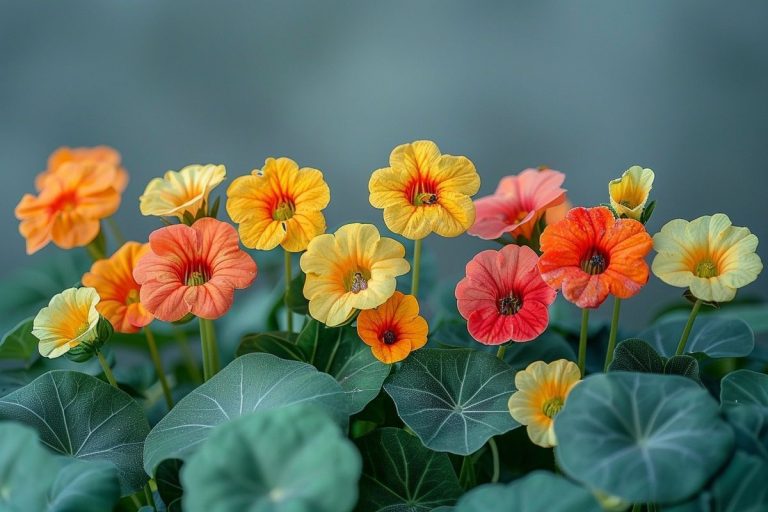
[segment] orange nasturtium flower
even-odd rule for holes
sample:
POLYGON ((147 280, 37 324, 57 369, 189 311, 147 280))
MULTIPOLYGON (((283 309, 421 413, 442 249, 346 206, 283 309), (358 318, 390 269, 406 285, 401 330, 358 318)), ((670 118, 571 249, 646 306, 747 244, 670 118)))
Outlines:
POLYGON ((544 280, 551 288, 562 289, 564 298, 582 308, 597 308, 610 294, 620 298, 628 298, 636 294, 647 282, 649 275, 648 266, 644 259, 653 246, 652 240, 641 223, 632 219, 616 219, 607 207, 585 208, 579 207, 569 211, 564 220, 546 227, 541 236, 541 246, 542 254, 538 266, 544 280))
POLYGON ((580 380, 581 374, 577 365, 573 362, 562 359, 547 364, 542 361, 533 362, 524 370, 518 372, 515 377, 515 385, 517 390, 510 398, 508 402, 509 411, 513 418, 521 424, 527 426, 527 432, 532 442, 539 446, 547 448, 557 445, 554 429, 554 419, 565 404, 567 397, 572 389, 580 380))
POLYGON ((118 151, 108 146, 97 146, 95 147, 80 147, 76 148, 62 147, 53 152, 48 159, 47 169, 41 173, 36 177, 35 186, 38 191, 42 191, 45 187, 45 181, 52 175, 60 171, 65 164, 73 162, 75 163, 92 162, 113 166, 116 170, 113 186, 117 191, 122 193, 126 188, 128 181, 128 174, 121 165, 121 157, 118 151))
POLYGON ((41 309, 33 322, 32 334, 39 340, 39 351, 42 356, 55 359, 81 344, 96 341, 98 334, 99 314, 96 309, 100 299, 96 289, 85 287, 83 288, 70 288, 54 296, 50 301, 48 306, 41 309))
POLYGON ((231 307, 234 297, 234 290, 248 287, 256 277, 257 267, 251 256, 241 250, 235 229, 229 224, 208 217, 196 221, 191 227, 183 224, 168 226, 155 231, 149 235, 149 252, 140 258, 133 272, 135 280, 141 285, 140 300, 143 306, 159 320, 170 322, 178 321, 190 313, 201 318, 213 320, 223 316, 231 307))
POLYGON ((206 164, 208 165, 189 165, 178 171, 168 170, 162 178, 155 178, 150 181, 140 199, 140 210, 143 216, 177 217, 183 221, 186 212, 196 218, 201 209, 209 207, 208 200, 211 191, 225 179, 226 171, 223 165, 206 164))
POLYGON ((654 172, 650 169, 639 166, 633 166, 623 173, 621 178, 609 182, 610 205, 620 215, 637 220, 640 220, 651 190, 654 179, 654 172))
POLYGON ((404 259, 405 249, 402 244, 392 239, 381 236, 374 225, 354 223, 342 226, 333 234, 322 234, 311 240, 300 260, 301 269, 307 274, 303 292, 309 303, 309 312, 313 318, 330 326, 337 326, 348 320, 356 310, 366 310, 380 306, 395 293, 396 277, 408 272, 411 265, 404 259))
POLYGON ((667 284, 680 287, 688 287, 695 297, 704 301, 725 302, 734 299, 737 289, 755 281, 763 267, 761 259, 756 253, 758 238, 746 228, 733 226, 728 216, 720 213, 711 216, 704 216, 689 222, 681 219, 672 220, 662 227, 661 231, 653 237, 654 248, 658 253, 652 263, 653 273, 667 284))
POLYGON ((131 241, 126 243, 109 258, 94 262, 90 271, 83 276, 82 281, 83 285, 96 289, 101 298, 97 308, 98 312, 108 320, 117 332, 126 333, 136 333, 143 327, 151 323, 154 318, 140 302, 140 287, 133 276, 133 271, 139 259, 149 251, 149 245, 131 241))
POLYGON ((234 180, 227 190, 227 212, 234 222, 239 224, 239 233, 243 244, 247 247, 260 250, 270 250, 280 245, 287 251, 298 252, 305 250, 310 240, 316 236, 325 232, 326 224, 322 211, 330 202, 330 191, 321 171, 311 168, 300 168, 291 158, 267 158, 262 170, 253 170, 251 175, 243 176, 234 180))
POLYGON ((404 360, 411 352, 424 346, 427 342, 428 324, 419 314, 419 305, 415 297, 396 291, 385 303, 374 309, 362 311, 357 319, 357 330, 358 334, 365 344, 371 347, 372 353, 377 359, 386 364, 390 364, 404 360))
POLYGON ((26 249, 28 254, 35 253, 51 241, 59 247, 64 249, 85 246, 95 239, 100 231, 100 220, 110 216, 116 212, 120 204, 120 193, 115 187, 118 172, 116 167, 112 165, 93 161, 63 163, 59 168, 42 182, 44 187, 38 195, 25 194, 15 209, 15 215, 20 221, 19 231, 26 240, 26 249))
POLYGON ((390 156, 390 167, 379 169, 372 174, 369 184, 370 204, 376 208, 383 208, 384 221, 390 230, 409 239, 419 240, 434 232, 443 237, 456 237, 465 232, 475 221, 475 206, 470 198, 479 190, 480 180, 473 163, 464 156, 442 155, 436 144, 430 141, 417 141, 395 147, 390 156))

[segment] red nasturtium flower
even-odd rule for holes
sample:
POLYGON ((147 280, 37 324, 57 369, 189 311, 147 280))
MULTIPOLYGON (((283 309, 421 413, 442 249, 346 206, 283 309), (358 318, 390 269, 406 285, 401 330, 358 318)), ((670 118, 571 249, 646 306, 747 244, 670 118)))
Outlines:
POLYGON ((479 342, 488 345, 497 345, 512 341, 523 342, 533 340, 545 330, 549 321, 548 308, 557 294, 542 279, 536 266, 539 259, 533 250, 526 246, 508 245, 498 251, 488 250, 480 252, 466 265, 466 277, 459 282, 455 291, 459 312, 467 321, 469 333, 479 342))
POLYGON ((201 318, 213 320, 225 314, 233 304, 234 290, 248 287, 256 277, 257 269, 255 261, 246 253, 240 249, 237 233, 231 225, 212 218, 202 218, 190 226, 179 224, 157 229, 149 237, 150 251, 139 260, 133 274, 135 279, 141 286, 140 301, 157 319, 170 322, 177 321, 191 313, 201 318))
POLYGON ((428 326, 426 320, 419 315, 419 305, 415 297, 396 291, 386 302, 377 308, 361 311, 357 320, 357 328, 358 334, 365 344, 371 347, 372 353, 377 359, 386 364, 391 364, 405 359, 411 352, 424 346, 427 341, 428 326))
POLYGON ((554 289, 562 289, 564 298, 582 308, 597 308, 610 294, 620 298, 628 298, 636 294, 647 282, 649 274, 648 266, 644 259, 653 246, 651 238, 641 223, 632 219, 616 219, 609 209, 604 207, 586 208, 578 207, 569 211, 565 219, 546 228, 541 237, 542 254, 538 266, 544 280, 554 289))

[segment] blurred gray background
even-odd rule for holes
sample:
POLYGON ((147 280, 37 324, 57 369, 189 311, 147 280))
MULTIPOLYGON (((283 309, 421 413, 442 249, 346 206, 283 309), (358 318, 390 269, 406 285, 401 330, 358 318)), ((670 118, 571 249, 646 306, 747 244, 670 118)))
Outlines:
MULTIPOLYGON (((326 212, 330 228, 352 221, 381 222, 381 212, 368 206, 367 182, 372 171, 387 164, 389 152, 398 144, 420 138, 434 139, 445 153, 469 155, 484 180, 480 196, 493 191, 500 177, 541 163, 565 172, 571 201, 589 206, 607 200, 607 182, 632 164, 641 164, 657 171, 653 196, 659 203, 648 231, 655 232, 666 220, 726 211, 737 225, 748 225, 762 240, 759 253, 768 262, 768 168, 768 2, 665 1, 619 2, 282 1, 56 1, 6 0, 0 3, 0 210, 0 279, 58 253, 54 246, 27 258, 12 210, 56 147, 107 144, 120 150, 132 178, 117 217, 129 237, 142 240, 158 223, 139 216, 137 199, 150 178, 191 163, 224 163, 230 179, 261 166, 266 156, 290 156, 303 165, 323 169, 332 191, 332 203, 326 212)), ((457 281, 467 260, 477 251, 494 245, 465 235, 459 239, 427 239, 443 279, 457 281)), ((653 278, 647 290, 626 307, 632 322, 641 322, 656 304, 678 299, 682 290, 668 288, 653 278)), ((768 271, 745 293, 768 297, 768 271)))

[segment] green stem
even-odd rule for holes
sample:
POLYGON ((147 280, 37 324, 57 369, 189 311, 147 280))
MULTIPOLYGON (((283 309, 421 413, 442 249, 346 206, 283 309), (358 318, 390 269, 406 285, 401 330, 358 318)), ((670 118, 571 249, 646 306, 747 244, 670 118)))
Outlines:
POLYGON ((697 299, 693 307, 683 332, 676 351, 675 355, 682 355, 685 349, 686 344, 691 331, 695 320, 703 301, 697 299))
POLYGON ((506 343, 499 345, 499 347, 496 355, 498 359, 503 361, 507 347, 506 343))
POLYGON ((420 264, 422 248, 422 243, 423 239, 419 239, 414 241, 414 250, 412 270, 412 278, 411 293, 414 297, 418 296, 419 281, 420 273, 420 264))
POLYGON ((212 321, 204 318, 199 318, 199 323, 200 329, 203 360, 204 378, 205 382, 211 379, 219 370, 219 360, 215 329, 212 321))
POLYGON ((607 372, 608 368, 612 361, 614 353, 617 336, 621 302, 621 298, 615 297, 614 304, 607 351, 604 367, 604 371, 607 372))
POLYGON ((108 224, 116 243, 118 247, 122 246, 126 241, 126 240, 123 234, 114 218, 115 217, 108 217, 106 220, 108 224))
POLYGON ((194 382, 198 384, 203 382, 202 376, 196 360, 189 345, 187 336, 183 329, 174 326, 174 336, 178 344, 187 369, 187 372, 194 382))
POLYGON ((145 496, 147 500, 147 504, 151 506, 152 506, 152 508, 156 510, 156 505, 152 491, 149 482, 147 482, 144 487, 145 496))
POLYGON ((91 242, 85 247, 91 259, 95 262, 106 257, 103 250, 95 243, 91 242))
POLYGON ((588 332, 589 308, 583 308, 582 311, 581 325, 579 342, 578 357, 578 365, 582 378, 585 376, 586 355, 588 332))
POLYGON ((108 363, 104 357, 101 351, 97 351, 96 354, 100 364, 107 379, 110 384, 115 387, 119 389, 117 383, 111 370, 108 363))
POLYGON ((136 508, 137 511, 141 509, 142 508, 142 504, 138 497, 137 498, 136 494, 133 494, 129 497, 136 508))
POLYGON ((642 507, 642 505, 640 504, 634 504, 632 510, 632 512, 640 512, 642 507))
POLYGON ((293 316, 292 311, 289 305, 289 297, 291 290, 292 273, 291 254, 288 250, 284 250, 285 260, 285 290, 284 303, 286 312, 287 328, 288 332, 293 332, 293 316))
POLYGON ((493 472, 491 480, 491 483, 495 483, 499 482, 500 472, 499 453, 498 448, 494 439, 489 437, 488 444, 492 455, 493 461, 493 472))
POLYGON ((174 404, 170 388, 165 374, 160 355, 154 335, 147 325, 144 330, 151 358, 155 367, 155 370, 161 385, 166 402, 169 410, 173 408, 174 404))

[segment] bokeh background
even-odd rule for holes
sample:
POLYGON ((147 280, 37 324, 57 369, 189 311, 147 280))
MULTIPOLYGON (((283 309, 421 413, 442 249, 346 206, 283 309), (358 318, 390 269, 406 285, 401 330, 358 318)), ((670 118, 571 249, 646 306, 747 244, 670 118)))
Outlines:
MULTIPOLYGON (((480 195, 491 193, 502 176, 543 164, 565 172, 571 201, 591 206, 607 200, 607 182, 635 163, 657 171, 653 196, 659 203, 648 230, 655 232, 668 220, 726 211, 737 225, 748 225, 763 241, 758 251, 767 262, 768 232, 768 3, 757 0, 727 3, 712 1, 575 2, 329 1, 66 1, 7 0, 0 3, 0 231, 0 282, 61 255, 54 246, 27 258, 12 210, 56 147, 107 144, 119 149, 132 178, 117 218, 128 236, 142 241, 159 223, 139 216, 138 199, 148 179, 190 163, 224 163, 231 179, 261 165, 266 157, 283 155, 324 171, 333 193, 327 216, 330 229, 354 220, 382 224, 381 213, 368 205, 367 184, 371 171, 386 165, 390 150, 400 143, 422 138, 434 139, 445 153, 468 155, 484 179, 480 195)), ((465 235, 458 239, 429 238, 426 244, 442 282, 456 282, 474 252, 494 245, 465 235)), ((642 324, 659 304, 679 300, 681 290, 668 288, 653 278, 647 290, 625 307, 627 322, 642 324)), ((768 272, 741 294, 768 298, 768 272)))

